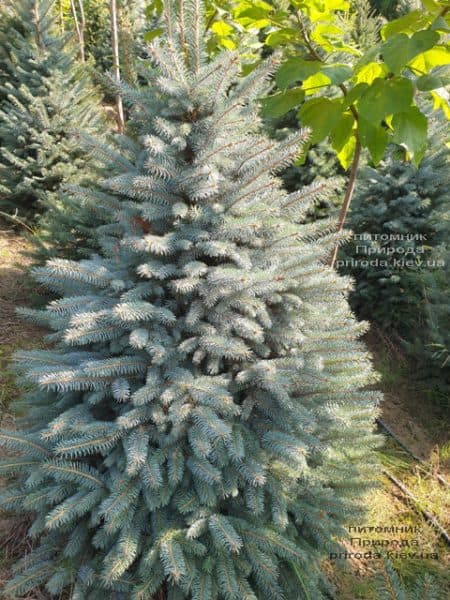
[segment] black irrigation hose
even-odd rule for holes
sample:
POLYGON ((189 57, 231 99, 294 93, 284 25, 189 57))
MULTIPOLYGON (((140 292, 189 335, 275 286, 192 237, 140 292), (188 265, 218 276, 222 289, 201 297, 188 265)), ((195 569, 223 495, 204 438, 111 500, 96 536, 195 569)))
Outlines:
MULTIPOLYGON (((437 530, 442 538, 449 547, 450 545, 450 536, 445 529, 439 522, 434 515, 427 510, 422 508, 418 500, 410 490, 400 481, 384 468, 383 472, 387 477, 403 494, 407 498, 412 501, 416 509, 424 516, 425 520, 437 530)), ((420 464, 425 465, 424 461, 406 446, 381 419, 377 418, 376 422, 380 428, 384 429, 397 443, 400 446, 420 464)), ((448 487, 449 485, 445 478, 438 474, 433 474, 442 485, 448 487)))
MULTIPOLYGON (((404 444, 396 435, 381 419, 377 418, 376 422, 378 426, 385 430, 397 443, 399 445, 411 456, 418 462, 423 465, 425 465, 425 462, 404 444)), ((450 487, 449 483, 442 475, 438 474, 431 473, 441 484, 447 487, 450 487)))
POLYGON ((449 547, 450 545, 450 536, 445 529, 439 522, 434 515, 425 509, 421 507, 419 502, 413 494, 406 486, 387 471, 383 469, 383 472, 395 486, 399 488, 406 497, 409 498, 424 517, 426 521, 432 525, 439 533, 442 538, 449 547))

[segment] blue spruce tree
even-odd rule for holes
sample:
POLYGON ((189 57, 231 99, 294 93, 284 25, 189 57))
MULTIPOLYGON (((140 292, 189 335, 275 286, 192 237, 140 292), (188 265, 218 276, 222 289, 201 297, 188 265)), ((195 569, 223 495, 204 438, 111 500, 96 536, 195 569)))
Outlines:
POLYGON ((422 381, 426 391, 438 405, 448 410, 450 406, 450 312, 448 299, 450 275, 450 251, 448 243, 450 236, 450 212, 448 188, 449 181, 448 172, 450 154, 447 149, 447 161, 446 169, 433 171, 436 181, 448 182, 446 187, 442 186, 443 196, 429 216, 429 226, 433 233, 427 252, 427 262, 430 266, 412 273, 414 286, 419 290, 419 301, 414 307, 416 318, 415 326, 401 338, 405 348, 418 367, 416 372, 422 381))
POLYGON ((69 35, 61 36, 55 31, 54 0, 18 0, 14 2, 7 1, 0 9, 0 211, 10 215, 16 214, 38 228, 41 241, 39 256, 48 256, 48 248, 67 254, 79 248, 89 236, 89 226, 101 221, 94 211, 64 199, 60 188, 62 183, 88 183, 97 167, 95 158, 80 143, 79 134, 92 135, 106 126, 99 105, 100 100, 85 67, 77 64, 69 35))
POLYGON ((279 143, 261 136, 256 100, 264 91, 277 62, 273 58, 242 79, 236 54, 225 52, 207 64, 202 46, 204 27, 200 3, 196 2, 165 2, 165 35, 150 47, 153 65, 151 84, 140 91, 125 87, 123 93, 141 133, 138 146, 130 141, 128 152, 110 154, 121 171, 90 192, 78 190, 111 213, 110 222, 97 229, 102 252, 80 262, 56 259, 35 270, 36 278, 61 297, 33 317, 51 328, 55 349, 22 353, 16 357, 26 379, 36 384, 21 401, 21 431, 2 430, 0 442, 22 456, 2 460, 1 472, 15 477, 1 497, 1 506, 35 515, 30 532, 40 543, 20 564, 4 592, 12 598, 42 584, 55 597, 67 587, 73 600, 117 599, 148 600, 157 595, 172 600, 259 600, 323 598, 320 560, 338 548, 348 520, 358 517, 375 468, 373 448, 379 443, 373 429, 379 394, 361 389, 375 380, 369 357, 358 338, 366 326, 354 320, 346 300, 351 283, 321 263, 336 242, 333 223, 297 224, 324 188, 315 186, 288 194, 274 175, 294 158, 306 134, 298 131, 279 143))

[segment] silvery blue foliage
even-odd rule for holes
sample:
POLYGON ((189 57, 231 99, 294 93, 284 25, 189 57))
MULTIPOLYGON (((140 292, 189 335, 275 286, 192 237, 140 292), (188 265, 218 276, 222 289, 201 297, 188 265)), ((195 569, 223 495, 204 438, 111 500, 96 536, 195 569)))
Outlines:
POLYGON ((40 233, 32 238, 37 247, 37 257, 41 260, 57 253, 72 257, 83 251, 90 236, 90 228, 102 221, 103 216, 79 199, 75 201, 62 193, 61 186, 70 183, 86 184, 93 179, 99 165, 94 155, 80 144, 80 134, 93 135, 106 125, 99 106, 100 98, 91 80, 88 68, 77 63, 75 49, 68 35, 61 35, 54 19, 55 0, 4 0, 0 8, 0 210, 8 215, 18 214, 20 219, 29 220, 40 233))
POLYGON ((0 441, 23 455, 2 461, 1 471, 15 475, 15 482, 2 494, 2 507, 35 511, 31 532, 41 543, 20 565, 5 591, 13 597, 43 583, 54 596, 70 586, 72 598, 87 600, 110 597, 148 600, 161 589, 170 600, 241 600, 322 597, 320 562, 345 533, 343 524, 361 510, 361 498, 371 484, 378 393, 361 389, 375 380, 367 353, 358 338, 366 327, 353 318, 346 299, 351 284, 322 263, 337 240, 332 221, 299 226, 305 212, 328 188, 322 183, 287 195, 275 173, 294 158, 307 134, 299 131, 279 143, 261 136, 256 99, 263 93, 277 62, 273 58, 242 79, 236 55, 226 52, 207 64, 202 50, 202 16, 200 2, 165 2, 166 34, 150 48, 153 65, 151 84, 142 90, 123 89, 140 142, 109 156, 119 170, 95 191, 77 190, 110 214, 110 221, 97 229, 101 253, 79 262, 55 259, 35 271, 37 279, 61 297, 33 317, 53 329, 54 350, 25 352, 16 358, 26 378, 36 386, 23 398, 24 417, 21 432, 2 431, 0 441), (294 578, 293 564, 303 576, 303 588, 294 578))

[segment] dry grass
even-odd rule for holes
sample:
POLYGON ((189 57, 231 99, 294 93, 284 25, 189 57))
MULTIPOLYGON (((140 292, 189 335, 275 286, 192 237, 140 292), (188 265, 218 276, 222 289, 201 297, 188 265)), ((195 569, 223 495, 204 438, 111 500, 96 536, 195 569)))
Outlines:
MULTIPOLYGON (((450 498, 447 489, 433 477, 433 473, 439 472, 449 479, 450 447, 446 426, 432 402, 421 396, 410 381, 408 361, 401 351, 385 336, 374 330, 365 338, 373 355, 376 370, 380 372, 382 379, 377 387, 383 391, 385 397, 381 418, 410 449, 425 461, 421 466, 389 437, 379 453, 381 464, 405 484, 414 493, 420 507, 434 514, 443 526, 450 530, 450 498)), ((415 552, 425 555, 437 554, 440 559, 391 557, 393 565, 406 584, 427 573, 433 575, 450 598, 450 585, 447 574, 450 563, 449 549, 438 533, 423 517, 417 507, 405 500, 399 490, 382 473, 380 468, 379 487, 368 494, 365 503, 369 510, 363 523, 350 523, 357 526, 403 527, 418 527, 417 533, 354 533, 353 536, 377 541, 389 540, 389 550, 396 550, 393 544, 395 539, 417 540, 417 545, 397 549, 400 552, 415 552)), ((337 588, 336 600, 378 600, 379 596, 374 581, 374 574, 383 570, 383 563, 378 560, 351 560, 326 565, 330 576, 337 588)), ((352 547, 348 545, 348 552, 362 552, 357 543, 352 547)))
POLYGON ((30 243, 9 229, 0 229, 0 345, 16 345, 22 342, 26 344, 29 340, 39 334, 39 329, 17 318, 16 311, 17 306, 29 304, 30 295, 34 292, 31 281, 26 275, 27 270, 30 266, 31 260, 27 253, 31 248, 30 243))
POLYGON ((14 373, 9 369, 10 360, 15 351, 22 348, 29 348, 41 342, 43 330, 19 318, 16 313, 17 307, 29 304, 30 296, 36 294, 36 285, 32 283, 27 272, 32 260, 25 254, 30 251, 30 243, 25 240, 9 229, 0 229, 0 382, 0 407, 3 416, 11 403, 17 396, 19 392, 16 386, 14 373))

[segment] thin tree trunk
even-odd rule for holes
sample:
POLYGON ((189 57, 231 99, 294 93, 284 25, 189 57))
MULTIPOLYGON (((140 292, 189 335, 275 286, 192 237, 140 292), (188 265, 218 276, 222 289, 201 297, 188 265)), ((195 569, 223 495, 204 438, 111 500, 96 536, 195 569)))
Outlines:
POLYGON ((74 0, 70 0, 70 4, 73 17, 77 36, 79 42, 80 58, 81 62, 85 62, 84 38, 84 31, 79 21, 77 12, 74 0))
MULTIPOLYGON (((353 158, 349 179, 342 207, 339 214, 337 228, 336 230, 339 234, 343 230, 347 215, 353 195, 360 161, 362 147, 358 136, 357 135, 355 151, 353 158)), ((324 60, 316 50, 310 39, 309 34, 303 22, 301 13, 297 10, 296 16, 300 31, 307 47, 310 51, 312 58, 324 64, 324 60)), ((337 242, 334 247, 329 260, 329 265, 334 268, 339 248, 339 242, 337 242)), ((356 122, 358 122, 359 116, 354 106, 350 104, 350 109, 354 117, 356 122)), ((348 94, 348 90, 342 82, 339 86, 345 98, 348 94)))
MULTIPOLYGON (((113 75, 116 82, 120 84, 120 69, 119 46, 118 23, 117 8, 117 4, 116 0, 110 0, 111 31, 111 39, 113 59, 113 75)), ((124 130, 124 115, 122 99, 120 94, 116 94, 116 99, 117 113, 118 127, 121 134, 124 130)))
POLYGON ((45 48, 44 41, 42 36, 40 19, 39 10, 39 4, 38 0, 33 1, 32 14, 32 21, 35 27, 36 41, 37 46, 42 50, 45 48))
POLYGON ((80 13, 80 27, 82 35, 83 43, 83 50, 85 45, 84 42, 84 36, 86 28, 86 23, 84 7, 83 0, 78 0, 78 5, 80 13))
MULTIPOLYGON (((361 153, 361 144, 357 138, 355 152, 353 159, 348 183, 343 203, 339 215, 337 229, 338 234, 343 230, 347 215, 350 206, 354 191, 361 153)), ((335 264, 339 248, 339 243, 337 242, 333 250, 330 260, 329 265, 333 268, 335 264)))
POLYGON ((63 34, 65 30, 64 23, 63 4, 63 0, 59 0, 58 3, 58 15, 60 31, 61 35, 63 34))

